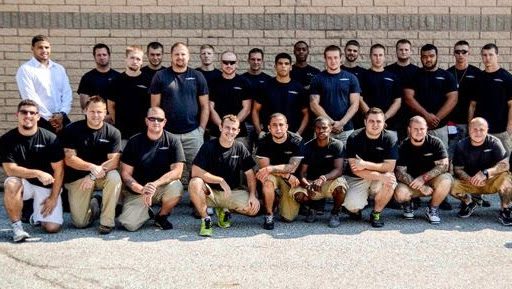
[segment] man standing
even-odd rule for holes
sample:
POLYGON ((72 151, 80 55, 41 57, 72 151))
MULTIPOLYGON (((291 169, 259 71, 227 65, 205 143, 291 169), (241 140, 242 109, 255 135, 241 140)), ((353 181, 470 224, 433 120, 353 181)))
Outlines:
MULTIPOLYGON (((328 226, 333 228, 337 227, 341 224, 339 214, 344 201, 347 188, 347 184, 345 180, 342 176, 344 152, 343 148, 343 144, 339 141, 330 137, 331 127, 330 120, 325 117, 319 117, 314 121, 316 137, 305 144, 302 153, 304 158, 299 171, 300 186, 295 185, 289 192, 291 197, 299 203, 307 205, 313 201, 328 198, 334 198, 334 203, 329 221, 328 226)), ((306 222, 311 223, 316 221, 317 211, 310 207, 309 212, 306 218, 306 222)), ((290 217, 290 221, 294 219, 298 213, 298 206, 290 217)), ((294 179, 291 180, 296 183, 294 179)))
POLYGON ((203 44, 200 48, 200 56, 201 66, 195 69, 202 73, 206 80, 209 88, 212 87, 216 80, 220 78, 222 73, 219 69, 215 68, 214 62, 215 56, 215 51, 213 46, 209 44, 203 44))
POLYGON ((101 97, 105 100, 107 100, 109 90, 112 80, 118 76, 120 73, 110 67, 110 62, 111 52, 109 47, 101 42, 93 46, 93 54, 96 66, 96 67, 83 75, 80 81, 77 92, 80 97, 80 105, 83 110, 85 108, 85 104, 90 97, 97 95, 101 97))
POLYGON ((269 81, 261 94, 254 101, 253 112, 252 114, 256 132, 259 136, 263 128, 263 123, 267 120, 269 116, 275 113, 281 113, 285 115, 289 126, 289 130, 300 135, 304 132, 309 122, 308 97, 305 91, 300 83, 290 77, 291 65, 291 56, 286 53, 279 53, 275 58, 275 63, 276 77, 269 81))
POLYGON ((146 120, 147 131, 136 135, 129 140, 123 152, 121 159, 121 176, 128 190, 124 200, 123 211, 118 220, 128 231, 137 231, 150 217, 152 204, 161 204, 161 209, 155 216, 155 225, 166 231, 173 228, 172 223, 167 220, 168 216, 179 201, 183 190, 182 185, 179 180, 182 174, 185 158, 181 144, 177 138, 163 129, 166 121, 165 114, 161 108, 153 107, 148 110, 146 120))
POLYGON ((150 42, 147 46, 146 54, 148 61, 148 65, 141 68, 142 74, 147 75, 147 78, 151 81, 155 74, 159 71, 165 69, 165 68, 162 64, 163 57, 164 53, 164 49, 163 45, 159 42, 150 42))
POLYGON ((438 224, 442 221, 439 215, 439 206, 449 193, 452 185, 452 178, 448 171, 449 164, 448 155, 446 149, 438 137, 427 135, 427 124, 424 118, 420 116, 415 116, 410 119, 408 129, 409 137, 404 140, 399 149, 399 158, 395 170, 396 178, 399 182, 395 190, 395 199, 400 203, 404 203, 404 211, 403 216, 407 219, 414 219, 414 213, 410 202, 412 198, 431 196, 431 201, 429 206, 426 211, 426 216, 431 224, 438 224))
POLYGON ((31 223, 35 224, 39 223, 44 230, 49 233, 54 233, 59 231, 63 222, 62 202, 60 196, 64 173, 63 151, 55 135, 48 131, 37 126, 38 121, 40 117, 37 105, 33 100, 22 100, 18 105, 16 114, 18 122, 17 128, 10 130, 0 138, 0 160, 7 177, 4 183, 4 205, 12 226, 14 242, 20 242, 31 236, 24 231, 21 221, 21 213, 23 205, 23 200, 34 199, 33 206, 34 213, 31 217, 31 223))
POLYGON ((484 118, 488 123, 489 133, 499 138, 507 153, 508 156, 512 149, 512 142, 511 138, 512 132, 512 75, 506 70, 500 67, 498 60, 498 47, 494 44, 490 43, 482 47, 481 52, 482 61, 484 65, 484 69, 481 74, 479 93, 470 101, 470 107, 468 116, 470 119, 476 116, 484 118))
POLYGON ((259 210, 260 204, 257 198, 256 179, 253 169, 255 163, 249 151, 240 142, 234 141, 239 131, 239 122, 235 115, 227 115, 222 118, 221 129, 221 136, 217 139, 213 139, 203 145, 195 158, 192 170, 192 176, 188 188, 192 202, 201 219, 200 236, 211 236, 213 232, 212 227, 212 222, 206 211, 207 207, 215 207, 218 227, 227 228, 231 226, 230 216, 232 211, 242 214, 252 216, 256 215, 259 210), (239 188, 240 180, 240 172, 244 172, 247 180, 248 191, 239 188))
POLYGON ((291 221, 296 217, 299 211, 299 205, 289 194, 290 188, 299 186, 299 180, 294 174, 302 158, 301 156, 300 147, 302 140, 300 136, 289 131, 288 130, 287 118, 281 113, 275 113, 270 116, 268 128, 269 132, 260 141, 257 148, 256 155, 259 167, 256 177, 262 184, 262 189, 266 215, 264 221, 263 228, 267 230, 273 230, 274 226, 274 219, 273 214, 276 195, 276 191, 278 188, 280 193, 279 200, 279 214, 284 220, 291 221))
POLYGON ((308 64, 309 48, 308 44, 304 41, 299 41, 295 43, 293 52, 295 57, 295 63, 294 63, 290 73, 291 78, 299 82, 305 89, 309 89, 312 80, 314 76, 321 72, 320 70, 308 64))
POLYGON ((108 111, 116 128, 120 130, 124 146, 129 138, 134 135, 145 130, 146 126, 144 121, 150 104, 150 100, 149 87, 151 83, 150 75, 142 73, 141 69, 144 54, 141 46, 128 46, 126 49, 126 57, 125 59, 126 67, 125 71, 112 82, 110 95, 108 99, 108 111))
POLYGON ((51 46, 48 37, 43 35, 37 35, 32 38, 32 44, 31 48, 33 56, 29 61, 20 66, 16 75, 16 80, 21 98, 34 100, 38 105, 40 117, 38 126, 49 130, 56 133, 60 132, 70 121, 67 115, 71 111, 72 97, 72 92, 67 74, 63 66, 50 60, 51 50, 51 46))
POLYGON ((359 54, 360 46, 359 42, 356 40, 349 40, 346 44, 344 49, 345 59, 344 63, 341 65, 341 69, 342 69, 355 75, 360 82, 366 71, 366 69, 358 65, 357 62, 359 54))
POLYGON ((393 173, 398 155, 397 140, 395 136, 384 129, 385 120, 384 113, 380 108, 370 108, 365 116, 365 128, 357 130, 348 138, 346 153, 351 168, 346 177, 349 187, 343 206, 350 212, 351 218, 356 219, 361 219, 361 211, 368 203, 368 197, 374 197, 374 205, 370 220, 372 227, 380 227, 384 226, 381 216, 381 212, 392 197, 396 184, 396 179, 393 173))
POLYGON ((337 46, 332 45, 325 48, 324 52, 324 56, 326 64, 326 69, 316 76, 313 80, 310 91, 310 105, 311 109, 316 116, 324 116, 331 120, 333 127, 332 126, 333 137, 338 139, 345 143, 348 137, 353 131, 352 118, 358 110, 359 106, 360 92, 361 92, 358 80, 354 75, 341 69, 340 67, 341 59, 341 49, 337 46))
POLYGON ((501 209, 497 218, 503 225, 508 226, 512 225, 511 205, 512 199, 512 184, 509 171, 510 166, 505 149, 498 138, 488 134, 488 125, 485 119, 478 117, 470 121, 469 126, 469 136, 458 143, 455 149, 453 164, 454 166, 454 174, 456 178, 451 193, 455 198, 461 200, 461 208, 458 214, 459 217, 466 218, 470 216, 479 204, 470 197, 474 194, 487 194, 498 193, 501 200, 501 209))
POLYGON ((77 228, 84 228, 91 224, 101 211, 99 231, 100 234, 108 234, 113 230, 114 226, 115 209, 121 187, 121 179, 118 170, 121 147, 121 136, 119 130, 104 121, 106 113, 106 105, 104 100, 98 96, 93 96, 87 101, 85 109, 86 119, 74 122, 66 127, 62 137, 66 163, 65 186, 68 190, 72 221, 77 228), (102 189, 102 202, 91 196, 95 189, 102 189))
POLYGON ((437 47, 431 44, 426 44, 421 49, 421 61, 423 66, 404 86, 404 100, 410 111, 410 113, 422 116, 427 122, 429 130, 429 134, 436 136, 441 139, 446 148, 448 147, 448 127, 447 129, 448 116, 455 106, 457 102, 457 91, 456 82, 453 76, 449 72, 437 67, 437 47))
POLYGON ((192 162, 203 142, 203 134, 209 118, 209 106, 208 89, 206 81, 201 73, 188 67, 189 57, 189 51, 187 47, 184 43, 178 42, 171 47, 171 67, 158 72, 153 78, 150 89, 151 95, 151 106, 160 106, 165 112, 167 121, 165 127, 165 129, 176 135, 180 140, 185 154, 187 169, 183 171, 182 180, 183 184, 187 185, 192 162))

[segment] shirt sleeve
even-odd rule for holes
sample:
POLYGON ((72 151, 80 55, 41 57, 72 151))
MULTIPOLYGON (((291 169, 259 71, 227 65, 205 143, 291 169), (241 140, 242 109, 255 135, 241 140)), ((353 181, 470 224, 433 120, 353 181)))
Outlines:
POLYGON ((59 74, 61 74, 62 87, 61 96, 61 105, 58 111, 59 112, 63 112, 67 114, 70 114, 73 98, 72 94, 73 94, 68 76, 65 69, 61 66, 60 65, 60 70, 59 74))
POLYGON ((170 150, 173 154, 172 159, 176 160, 175 161, 175 163, 180 162, 186 162, 186 160, 183 148, 181 143, 178 139, 174 138, 172 139, 173 145, 174 150, 170 150))
POLYGON ((241 148, 242 161, 241 166, 243 172, 245 172, 253 168, 256 164, 254 161, 254 160, 251 155, 247 149, 243 144, 239 143, 239 144, 241 148))
POLYGON ((50 146, 49 155, 50 153, 50 161, 53 163, 58 162, 64 159, 64 153, 63 148, 60 141, 57 137, 55 137, 50 146))
POLYGON ((112 143, 111 141, 112 146, 111 149, 111 153, 120 153, 121 151, 121 134, 119 130, 112 126, 111 125, 112 130, 111 137, 112 143))
POLYGON ((455 91, 457 91, 457 83, 453 75, 447 72, 445 74, 446 81, 445 84, 445 93, 449 93, 455 91))
MULTIPOLYGON (((349 93, 361 93, 361 87, 358 78, 354 75, 353 74, 349 77, 351 78, 350 84, 350 88, 349 93)), ((364 75, 361 77, 364 78, 364 75)))
POLYGON ((121 156, 121 162, 122 162, 133 167, 135 166, 135 144, 136 140, 135 138, 131 138, 127 143, 125 147, 121 156))
POLYGON ((397 138, 392 135, 389 134, 387 137, 388 146, 388 152, 385 158, 383 159, 388 159, 397 160, 398 158, 398 151, 397 138))
POLYGON ((17 70, 16 79, 16 80, 19 92, 20 95, 23 100, 28 99, 35 100, 39 100, 39 97, 36 92, 35 89, 33 82, 28 71, 26 70, 25 65, 23 65, 17 70))
POLYGON ((157 72, 156 73, 153 77, 150 85, 150 89, 149 89, 151 94, 160 94, 162 93, 161 80, 161 76, 164 72, 164 70, 161 70, 157 72))
POLYGON ((207 82, 203 74, 202 73, 195 70, 192 71, 196 74, 197 84, 197 96, 208 95, 209 93, 207 82))

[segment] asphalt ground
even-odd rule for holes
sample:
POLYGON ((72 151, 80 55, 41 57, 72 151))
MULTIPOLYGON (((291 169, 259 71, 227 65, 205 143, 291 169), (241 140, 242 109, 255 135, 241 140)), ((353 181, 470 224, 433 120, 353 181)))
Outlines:
MULTIPOLYGON (((64 228, 60 233, 49 235, 42 233, 39 228, 24 227, 33 237, 28 243, 12 244, 10 224, 3 209, 0 213, 0 288, 238 288, 497 288, 512 289, 512 227, 505 227, 497 222, 498 198, 492 197, 492 208, 478 208, 469 219, 456 218, 457 209, 440 212, 443 222, 439 225, 429 225, 424 216, 424 207, 417 211, 415 220, 401 220, 401 211, 388 209, 382 214, 387 224, 382 228, 374 230, 367 221, 353 221, 344 216, 341 227, 334 229, 327 227, 328 212, 315 223, 307 224, 302 216, 292 223, 277 222, 274 231, 262 230, 263 216, 252 218, 235 215, 231 229, 214 228, 214 237, 208 238, 198 237, 199 221, 190 216, 191 211, 186 197, 169 218, 175 229, 162 232, 149 222, 139 232, 129 232, 119 228, 104 237, 97 234, 96 226, 80 230, 72 227, 69 214, 65 214, 64 228)), ((370 210, 366 209, 363 215, 368 220, 370 210)), ((451 198, 451 203, 456 207, 458 203, 451 198)))

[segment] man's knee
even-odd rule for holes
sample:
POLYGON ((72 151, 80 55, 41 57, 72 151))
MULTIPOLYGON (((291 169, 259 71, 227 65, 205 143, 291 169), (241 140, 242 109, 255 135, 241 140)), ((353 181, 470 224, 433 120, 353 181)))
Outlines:
POLYGON ((265 180, 263 183, 262 189, 264 194, 274 194, 275 192, 276 187, 275 187, 273 182, 270 180, 265 180))
POLYGON ((411 200, 411 194, 409 189, 404 186, 399 185, 395 190, 394 195, 395 200, 399 203, 402 203, 407 202, 411 200))
POLYGON ((189 181, 188 190, 190 194, 197 194, 202 191, 202 187, 203 188, 205 183, 204 182, 201 178, 197 177, 194 177, 189 181))
POLYGON ((4 183, 4 194, 7 196, 11 196, 16 195, 20 192, 23 187, 22 182, 19 178, 11 177, 10 177, 6 179, 4 183))
POLYGON ((48 222, 45 222, 44 224, 43 222, 41 226, 45 232, 50 233, 56 233, 60 231, 62 226, 60 224, 48 222))

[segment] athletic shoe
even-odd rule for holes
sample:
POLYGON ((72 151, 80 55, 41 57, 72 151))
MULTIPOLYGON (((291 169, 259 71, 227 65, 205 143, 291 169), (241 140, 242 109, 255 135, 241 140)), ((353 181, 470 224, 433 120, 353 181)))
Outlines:
POLYGON ((91 223, 95 221, 97 219, 99 219, 101 211, 101 207, 102 197, 98 195, 96 195, 92 197, 90 201, 91 217, 90 221, 91 223))
POLYGON ((228 211, 224 211, 224 209, 222 208, 215 208, 215 212, 217 217, 217 223, 219 227, 223 228, 227 228, 231 227, 231 213, 228 211))
POLYGON ((439 205, 439 209, 447 211, 449 211, 453 209, 451 204, 449 203, 447 199, 444 199, 442 203, 439 205))
POLYGON ((334 228, 339 227, 341 225, 340 218, 339 214, 331 214, 328 225, 329 227, 334 228))
POLYGON ((355 213, 350 211, 348 211, 349 218, 352 220, 357 221, 363 220, 362 219, 362 213, 360 209, 359 211, 355 213))
POLYGON ((458 217, 462 218, 466 218, 470 217, 478 205, 478 203, 477 202, 473 200, 468 204, 462 201, 460 210, 458 213, 458 217))
POLYGON ((503 225, 506 226, 512 226, 512 221, 511 210, 510 208, 507 208, 500 210, 498 217, 499 222, 503 225))
POLYGON ((207 207, 207 214, 210 216, 214 215, 214 209, 210 207, 207 207))
POLYGON ((264 217, 264 221, 263 228, 266 230, 273 230, 274 228, 274 219, 273 215, 265 215, 264 217))
POLYGON ((206 218, 201 221, 201 223, 199 235, 207 237, 212 236, 213 231, 212 226, 211 218, 206 218))
POLYGON ((384 222, 381 219, 381 213, 379 212, 372 211, 371 215, 370 216, 370 220, 372 227, 379 228, 384 226, 384 222))
POLYGON ((316 214, 317 216, 316 210, 312 209, 309 209, 308 214, 306 217, 305 222, 308 223, 314 223, 316 220, 316 214))
POLYGON ((34 211, 33 210, 33 199, 27 199, 29 200, 24 200, 23 203, 21 218, 21 222, 24 223, 29 223, 30 218, 32 215, 34 211))
POLYGON ((473 201, 474 201, 481 207, 490 207, 491 205, 491 203, 487 200, 484 199, 482 195, 473 195, 472 197, 473 201))
POLYGON ((31 224, 33 227, 37 227, 41 226, 41 222, 37 221, 34 220, 34 214, 32 214, 29 219, 30 226, 31 224))
POLYGON ((19 222, 12 223, 13 239, 14 242, 21 242, 28 238, 30 238, 30 235, 25 231, 24 230, 21 221, 17 221, 19 222))
POLYGON ((114 227, 107 226, 101 225, 98 227, 98 231, 100 235, 105 235, 109 234, 113 231, 114 227))
POLYGON ((414 211, 411 202, 407 202, 403 204, 403 211, 402 216, 406 219, 410 220, 414 219, 414 211))
POLYGON ((172 223, 168 221, 167 216, 167 215, 158 215, 154 217, 155 221, 154 224, 158 227, 163 230, 168 230, 173 229, 173 227, 172 223))
POLYGON ((439 224, 441 221, 441 219, 439 215, 439 209, 435 207, 431 207, 429 205, 426 209, 425 215, 431 224, 439 224))

